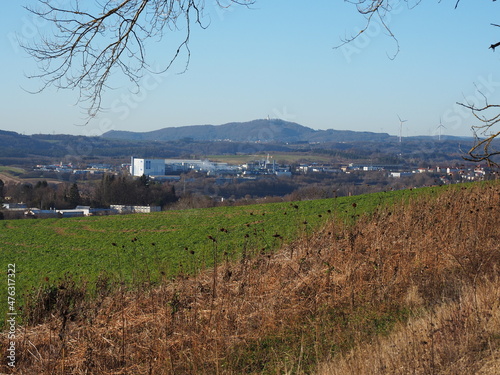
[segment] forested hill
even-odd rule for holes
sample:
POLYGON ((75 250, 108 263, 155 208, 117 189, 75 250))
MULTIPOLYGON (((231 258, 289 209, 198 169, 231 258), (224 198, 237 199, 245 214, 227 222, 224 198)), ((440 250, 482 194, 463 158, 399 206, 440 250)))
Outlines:
POLYGON ((151 132, 139 133, 113 131, 99 137, 91 137, 57 134, 44 134, 22 135, 15 132, 0 130, 0 165, 12 165, 23 164, 27 161, 37 164, 44 162, 44 158, 59 159, 95 157, 128 158, 132 155, 143 157, 170 158, 196 154, 196 156, 266 152, 309 152, 320 153, 351 161, 369 160, 374 163, 392 163, 395 157, 413 160, 440 162, 452 160, 462 160, 463 151, 472 145, 472 138, 468 139, 443 135, 439 141, 437 136, 404 137, 403 148, 397 137, 382 133, 328 130, 314 130, 295 123, 278 120, 256 120, 243 123, 232 123, 218 126, 208 125, 174 128, 167 128, 151 132))
POLYGON ((358 132, 346 130, 316 130, 299 124, 278 119, 259 119, 246 122, 233 122, 221 125, 199 125, 176 127, 170 127, 148 132, 110 131, 101 136, 105 138, 127 140, 172 141, 190 139, 197 141, 213 141, 224 140, 238 142, 284 142, 288 143, 305 142, 332 142, 383 141, 392 137, 386 133, 358 132))
POLYGON ((65 149, 63 145, 52 142, 48 142, 35 136, 23 135, 10 131, 0 130, 0 156, 24 157, 31 155, 61 156, 65 155, 65 149))

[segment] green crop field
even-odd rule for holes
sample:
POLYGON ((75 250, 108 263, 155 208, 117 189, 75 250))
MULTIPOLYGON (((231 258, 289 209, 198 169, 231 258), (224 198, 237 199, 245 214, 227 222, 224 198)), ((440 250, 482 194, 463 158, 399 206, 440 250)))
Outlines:
MULTIPOLYGON (((28 293, 42 284, 55 285, 59 279, 68 275, 77 280, 93 282, 103 273, 109 277, 129 283, 156 282, 162 277, 171 278, 181 273, 192 274, 217 262, 222 262, 241 256, 244 252, 250 256, 257 252, 269 252, 301 235, 312 235, 314 230, 327 220, 352 220, 353 216, 372 211, 381 204, 387 204, 404 199, 415 193, 407 190, 332 199, 304 201, 292 203, 286 202, 247 206, 167 211, 157 213, 59 219, 9 220, 0 221, 0 256, 2 269, 7 272, 8 264, 16 264, 16 292, 18 296, 28 293)), ((0 312, 4 312, 7 306, 0 306, 0 312)))

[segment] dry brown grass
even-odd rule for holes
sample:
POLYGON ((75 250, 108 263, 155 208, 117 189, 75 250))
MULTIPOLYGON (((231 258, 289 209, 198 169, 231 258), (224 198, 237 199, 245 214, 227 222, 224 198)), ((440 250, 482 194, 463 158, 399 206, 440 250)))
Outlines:
POLYGON ((500 373, 500 281, 497 276, 494 280, 481 281, 476 288, 469 286, 461 290, 460 300, 439 305, 424 313, 419 317, 397 325, 392 333, 386 337, 376 337, 368 344, 363 343, 352 350, 322 365, 318 373, 322 375, 371 374, 472 374, 495 375, 500 373))
MULTIPOLYGON (((18 364, 13 374, 211 374, 275 373, 372 374, 493 374, 496 368, 500 344, 499 289, 500 189, 497 184, 464 189, 450 189, 436 197, 422 197, 408 204, 379 210, 370 217, 361 217, 352 228, 333 221, 322 230, 284 247, 274 254, 262 254, 233 263, 220 263, 217 268, 205 271, 195 278, 179 276, 177 280, 165 280, 159 287, 125 291, 121 285, 109 285, 101 281, 97 300, 90 301, 84 298, 85 286, 74 285, 70 281, 35 298, 29 315, 31 324, 23 328, 18 344, 18 364)), ((5 339, 0 350, 6 352, 5 339)))

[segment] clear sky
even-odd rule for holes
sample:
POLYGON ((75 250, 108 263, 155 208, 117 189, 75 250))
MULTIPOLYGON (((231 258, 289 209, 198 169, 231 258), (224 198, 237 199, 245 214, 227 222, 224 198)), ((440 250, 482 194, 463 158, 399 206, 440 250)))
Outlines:
MULTIPOLYGON (((400 52, 392 59, 397 46, 377 21, 356 41, 340 49, 332 48, 341 43, 341 38, 357 32, 364 26, 364 20, 353 5, 340 0, 321 0, 315 1, 257 0, 251 9, 233 6, 225 10, 215 7, 215 0, 207 0, 204 14, 208 29, 193 27, 191 38, 191 60, 187 71, 181 75, 184 59, 168 73, 157 76, 146 75, 140 85, 143 90, 137 95, 133 86, 117 78, 114 88, 105 92, 104 105, 108 110, 86 125, 75 92, 51 89, 32 95, 24 90, 36 90, 41 84, 24 76, 36 72, 36 65, 16 43, 15 36, 24 40, 34 38, 47 28, 21 7, 23 2, 12 1, 4 4, 0 26, 1 76, 0 107, 2 111, 0 129, 28 134, 53 133, 99 135, 108 130, 146 131, 175 126, 224 123, 270 117, 293 121, 312 128, 382 132, 398 135, 400 130, 398 115, 404 120, 403 136, 422 135, 437 135, 440 122, 444 125, 443 134, 470 136, 473 119, 469 112, 455 104, 466 99, 479 105, 482 97, 478 89, 492 102, 500 103, 500 51, 494 52, 487 46, 500 40, 500 28, 490 25, 500 22, 500 6, 499 2, 463 0, 455 10, 455 0, 425 0, 412 10, 405 5, 397 6, 388 23, 399 42, 400 52)), ((170 58, 167 44, 149 41, 148 52, 151 63, 164 65, 170 58)), ((24 5, 35 4, 30 0, 24 0, 24 5)))

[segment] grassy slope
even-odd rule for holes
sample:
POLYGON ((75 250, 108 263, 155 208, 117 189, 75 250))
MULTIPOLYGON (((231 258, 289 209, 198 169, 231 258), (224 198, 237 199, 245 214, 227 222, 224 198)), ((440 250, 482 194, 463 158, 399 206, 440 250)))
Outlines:
POLYGON ((14 175, 18 175, 26 172, 25 171, 25 170, 21 168, 5 166, 0 166, 0 173, 2 173, 14 175))
POLYGON ((157 281, 161 276, 172 277, 180 273, 194 274, 202 269, 213 265, 213 249, 217 246, 219 258, 238 258, 244 249, 252 253, 263 251, 267 252, 280 246, 283 241, 290 242, 300 234, 312 231, 334 215, 351 215, 372 211, 374 207, 383 202, 389 203, 411 194, 408 190, 360 196, 290 203, 278 203, 248 206, 172 211, 158 213, 64 219, 22 220, 10 220, 0 221, 0 263, 3 269, 10 263, 16 263, 18 272, 18 289, 26 292, 48 279, 49 285, 68 274, 77 279, 84 279, 94 283, 102 272, 129 282, 138 280, 157 281), (215 238, 217 242, 210 240, 208 236, 215 238), (357 208, 351 207, 356 202, 357 208))
POLYGON ((396 324, 391 333, 370 342, 363 342, 351 350, 319 366, 318 374, 323 375, 372 375, 395 374, 403 375, 416 373, 431 374, 469 374, 496 375, 500 373, 500 305, 500 284, 498 277, 469 286, 465 286, 461 291, 459 300, 446 302, 407 321, 396 324))
POLYGON ((152 289, 130 291, 101 279, 98 286, 99 300, 90 302, 84 298, 86 287, 65 281, 58 288, 42 289, 29 311, 32 322, 41 324, 26 329, 18 347, 19 353, 31 352, 37 355, 20 355, 18 373, 59 374, 114 374, 309 373, 318 370, 324 374, 493 373, 500 345, 499 283, 500 189, 499 185, 485 185, 472 188, 452 188, 435 197, 427 195, 414 196, 409 204, 372 211, 371 217, 361 217, 354 226, 331 220, 320 230, 306 233, 272 253, 262 253, 234 262, 219 261, 216 268, 200 272, 198 276, 167 280, 152 289))

